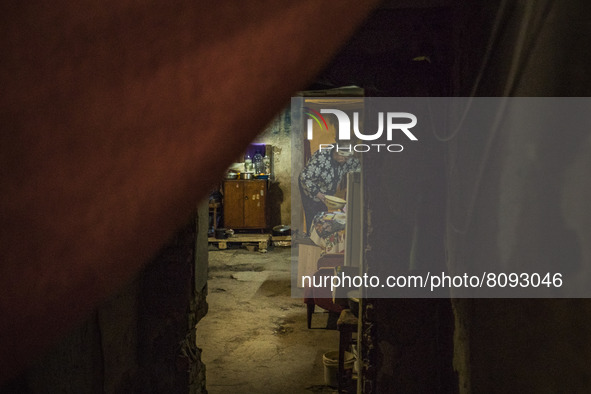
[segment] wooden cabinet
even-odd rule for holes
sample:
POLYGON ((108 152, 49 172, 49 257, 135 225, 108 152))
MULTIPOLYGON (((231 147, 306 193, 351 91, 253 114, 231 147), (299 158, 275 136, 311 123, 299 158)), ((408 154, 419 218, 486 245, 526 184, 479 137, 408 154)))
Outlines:
POLYGON ((234 229, 263 229, 267 228, 267 205, 268 184, 267 180, 226 180, 223 185, 224 191, 224 227, 234 229))

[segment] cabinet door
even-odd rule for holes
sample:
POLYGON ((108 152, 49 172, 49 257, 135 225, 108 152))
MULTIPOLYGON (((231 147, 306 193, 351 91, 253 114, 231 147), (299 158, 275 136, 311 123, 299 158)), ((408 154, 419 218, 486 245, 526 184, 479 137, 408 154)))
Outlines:
POLYGON ((244 182, 238 180, 236 181, 231 180, 224 182, 224 207, 223 205, 224 213, 224 226, 227 228, 242 228, 244 225, 244 182))
POLYGON ((266 200, 267 200, 267 180, 254 180, 245 182, 244 187, 244 226, 250 228, 266 228, 267 226, 266 214, 267 206, 266 200))

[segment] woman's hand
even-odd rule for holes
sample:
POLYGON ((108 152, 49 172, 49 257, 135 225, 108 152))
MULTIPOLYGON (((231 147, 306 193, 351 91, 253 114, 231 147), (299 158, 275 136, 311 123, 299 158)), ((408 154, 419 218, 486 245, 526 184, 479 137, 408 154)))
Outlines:
POLYGON ((326 199, 325 195, 323 193, 319 192, 316 195, 316 196, 321 202, 325 203, 326 199))

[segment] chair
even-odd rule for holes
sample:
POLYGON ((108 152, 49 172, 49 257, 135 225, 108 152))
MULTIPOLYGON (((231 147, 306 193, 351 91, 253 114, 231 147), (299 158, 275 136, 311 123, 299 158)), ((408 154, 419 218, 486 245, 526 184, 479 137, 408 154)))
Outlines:
MULTIPOLYGON (((329 315, 326 329, 336 329, 336 324, 341 312, 345 308, 342 306, 333 302, 332 294, 329 283, 328 287, 315 287, 305 286, 304 301, 307 305, 307 328, 311 329, 312 316, 315 311, 315 307, 318 306, 328 311, 329 315)), ((317 262, 317 270, 314 275, 315 283, 321 283, 320 278, 334 275, 334 267, 341 266, 344 264, 344 253, 326 254, 320 257, 317 262)))

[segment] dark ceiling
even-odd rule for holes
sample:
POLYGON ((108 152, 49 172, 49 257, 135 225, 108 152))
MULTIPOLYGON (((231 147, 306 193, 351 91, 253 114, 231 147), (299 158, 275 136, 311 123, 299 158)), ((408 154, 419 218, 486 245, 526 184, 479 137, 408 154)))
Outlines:
POLYGON ((452 13, 450 7, 445 6, 449 1, 420 1, 412 8, 400 8, 400 2, 387 2, 372 14, 355 35, 333 59, 329 66, 320 74, 313 85, 309 87, 310 90, 329 89, 345 86, 354 85, 364 88, 367 96, 386 96, 441 95, 445 92, 451 61, 452 13), (429 91, 417 91, 418 86, 428 86, 429 91))

